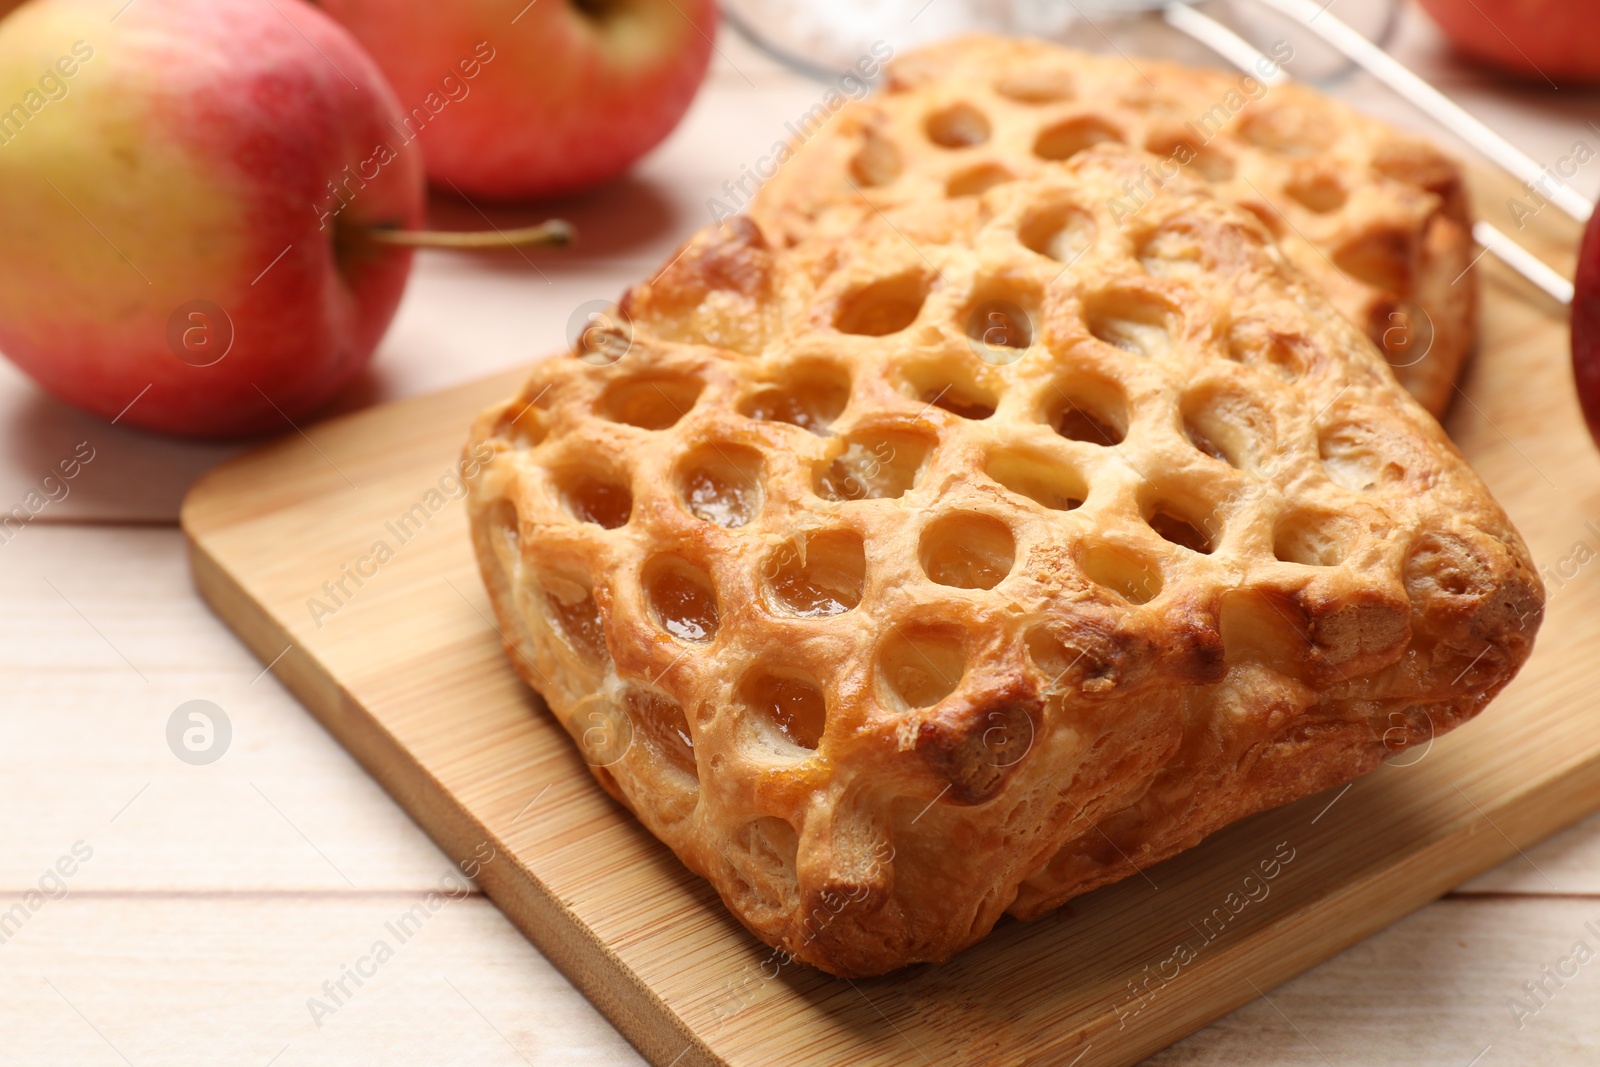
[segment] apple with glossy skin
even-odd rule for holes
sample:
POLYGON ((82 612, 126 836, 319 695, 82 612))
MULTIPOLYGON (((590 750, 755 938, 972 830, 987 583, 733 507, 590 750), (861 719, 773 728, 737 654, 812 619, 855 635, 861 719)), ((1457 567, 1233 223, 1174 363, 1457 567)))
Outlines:
POLYGON ((1592 437, 1600 446, 1600 211, 1590 217, 1582 239, 1574 281, 1574 294, 1571 310, 1571 337, 1572 363, 1578 398, 1592 437))
POLYGON ((1421 4, 1460 51, 1502 69, 1542 83, 1553 81, 1564 87, 1574 82, 1600 84, 1600 9, 1586 0, 1421 0, 1421 4))
POLYGON ((509 200, 551 196, 584 188, 619 175, 676 127, 702 81, 709 62, 717 16, 712 0, 455 0, 320 0, 322 7, 347 26, 368 49, 388 77, 404 109, 406 127, 421 143, 429 176, 438 186, 470 197, 509 200))
POLYGON ((415 229, 426 199, 420 151, 395 136, 400 109, 376 66, 342 26, 299 0, 34 0, 0 22, 0 349, 47 390, 69 403, 122 423, 188 436, 223 437, 278 430, 327 401, 364 368, 394 313, 409 273, 411 251, 365 238, 367 229, 415 229))

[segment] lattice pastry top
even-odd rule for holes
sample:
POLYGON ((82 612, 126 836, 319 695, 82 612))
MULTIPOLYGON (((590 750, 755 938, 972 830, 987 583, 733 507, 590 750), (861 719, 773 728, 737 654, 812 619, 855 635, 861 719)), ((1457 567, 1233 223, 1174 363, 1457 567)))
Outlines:
POLYGON ((1230 821, 1366 772, 1402 743, 1446 730, 1478 711, 1526 659, 1541 613, 1542 591, 1517 532, 1433 420, 1397 386, 1372 345, 1289 264, 1254 217, 1180 178, 1119 228, 1107 206, 1146 158, 1104 145, 960 204, 911 205, 780 252, 746 219, 702 233, 654 281, 629 295, 637 332, 626 355, 541 363, 520 395, 479 417, 470 447, 494 452, 470 485, 469 512, 482 571, 515 664, 585 751, 597 777, 766 941, 834 974, 865 975, 947 955, 983 936, 1006 910, 1028 917, 1182 849, 1230 821), (1028 306, 1038 333, 972 338, 973 310, 995 300, 1028 306), (1042 251, 1070 229, 1087 247, 1070 271, 1042 251))
MULTIPOLYGON (((748 211, 769 231, 791 240, 815 232, 843 232, 876 207, 972 195, 998 183, 1047 171, 1092 144, 1113 141, 1144 148, 1158 157, 1112 193, 1114 214, 1135 216, 1168 176, 1182 171, 1257 214, 1296 265, 1325 287, 1333 302, 1385 352, 1402 383, 1435 415, 1443 414, 1476 334, 1476 281, 1469 269, 1472 255, 1469 211, 1459 168, 1436 149, 1301 85, 1266 86, 1258 80, 1149 60, 1087 54, 1038 41, 973 35, 900 57, 890 65, 888 91, 847 107, 826 125, 802 120, 794 155, 760 191, 748 211)), ((1069 243, 1055 250, 1067 260, 1078 250, 1069 243)))

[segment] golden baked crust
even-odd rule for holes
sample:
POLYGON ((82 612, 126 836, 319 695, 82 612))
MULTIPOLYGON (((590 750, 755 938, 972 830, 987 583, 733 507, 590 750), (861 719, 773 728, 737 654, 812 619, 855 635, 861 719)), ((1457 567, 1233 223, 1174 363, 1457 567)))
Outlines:
POLYGON ((1039 41, 972 35, 910 53, 890 64, 888 91, 847 107, 819 130, 804 124, 805 140, 757 195, 748 211, 769 231, 793 240, 816 231, 842 233, 875 208, 973 193, 999 181, 1041 173, 1093 143, 1111 139, 1148 150, 1158 157, 1132 187, 1114 191, 1126 211, 1135 213, 1156 181, 1177 168, 1258 215, 1296 265, 1325 287, 1335 305, 1370 335, 1407 389, 1438 417, 1446 410, 1476 334, 1476 279, 1471 270, 1470 211, 1458 166, 1435 149, 1299 84, 1266 87, 1258 81, 1158 61, 1082 53, 1039 41))
POLYGON ((1107 205, 1148 159, 1122 146, 1098 146, 1035 176, 956 201, 904 205, 780 252, 745 218, 702 233, 627 302, 635 318, 631 348, 543 362, 519 395, 478 418, 468 448, 493 455, 471 481, 468 506, 478 560, 513 663, 574 737, 600 780, 764 941, 831 973, 859 977, 945 957, 982 937, 1006 911, 1028 918, 1177 852, 1236 819, 1357 776, 1405 745, 1450 729, 1479 711, 1528 656, 1544 595, 1516 530, 1431 417, 1397 386, 1376 349, 1286 259, 1254 216, 1180 177, 1119 228, 1107 205), (1022 306, 1038 330, 985 336, 994 307, 1022 306), (1037 250, 1070 228, 1086 249, 1072 270, 1037 250))

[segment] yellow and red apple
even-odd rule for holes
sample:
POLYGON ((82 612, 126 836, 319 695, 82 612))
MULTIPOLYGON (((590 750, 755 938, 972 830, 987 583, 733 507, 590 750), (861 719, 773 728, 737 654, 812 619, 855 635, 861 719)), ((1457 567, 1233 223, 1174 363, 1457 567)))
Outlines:
POLYGON ((403 126, 422 145, 429 177, 439 186, 471 196, 505 200, 550 196, 576 190, 619 175, 675 128, 704 77, 717 22, 713 0, 323 0, 321 4, 365 45, 394 86, 404 112, 403 126))
POLYGON ((363 369, 392 317, 408 277, 410 252, 364 239, 371 228, 417 228, 426 193, 419 150, 395 136, 402 112, 378 69, 343 27, 299 0, 35 0, 0 20, 0 288, 0 350, 54 395, 102 416, 145 428, 195 436, 230 436, 277 429, 322 404, 363 369))

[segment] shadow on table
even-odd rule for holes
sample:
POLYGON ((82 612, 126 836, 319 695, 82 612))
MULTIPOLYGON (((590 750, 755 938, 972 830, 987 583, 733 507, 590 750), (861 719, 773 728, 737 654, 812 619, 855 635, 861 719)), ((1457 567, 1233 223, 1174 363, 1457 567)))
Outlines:
POLYGON ((528 269, 650 254, 666 238, 685 236, 694 226, 682 217, 670 198, 653 183, 630 174, 594 189, 560 198, 520 204, 497 204, 435 190, 428 205, 429 223, 434 228, 450 230, 510 229, 536 225, 554 217, 564 219, 576 229, 577 241, 570 249, 517 249, 467 253, 484 262, 505 269, 528 269))
POLYGON ((69 521, 175 523, 184 492, 203 472, 242 448, 237 444, 183 441, 109 423, 64 404, 34 387, 8 389, 10 414, 3 420, 5 461, 0 484, 6 494, 0 508, 25 502, 33 492, 35 522, 69 521), (62 477, 63 470, 74 470, 77 475, 69 480, 62 477))

